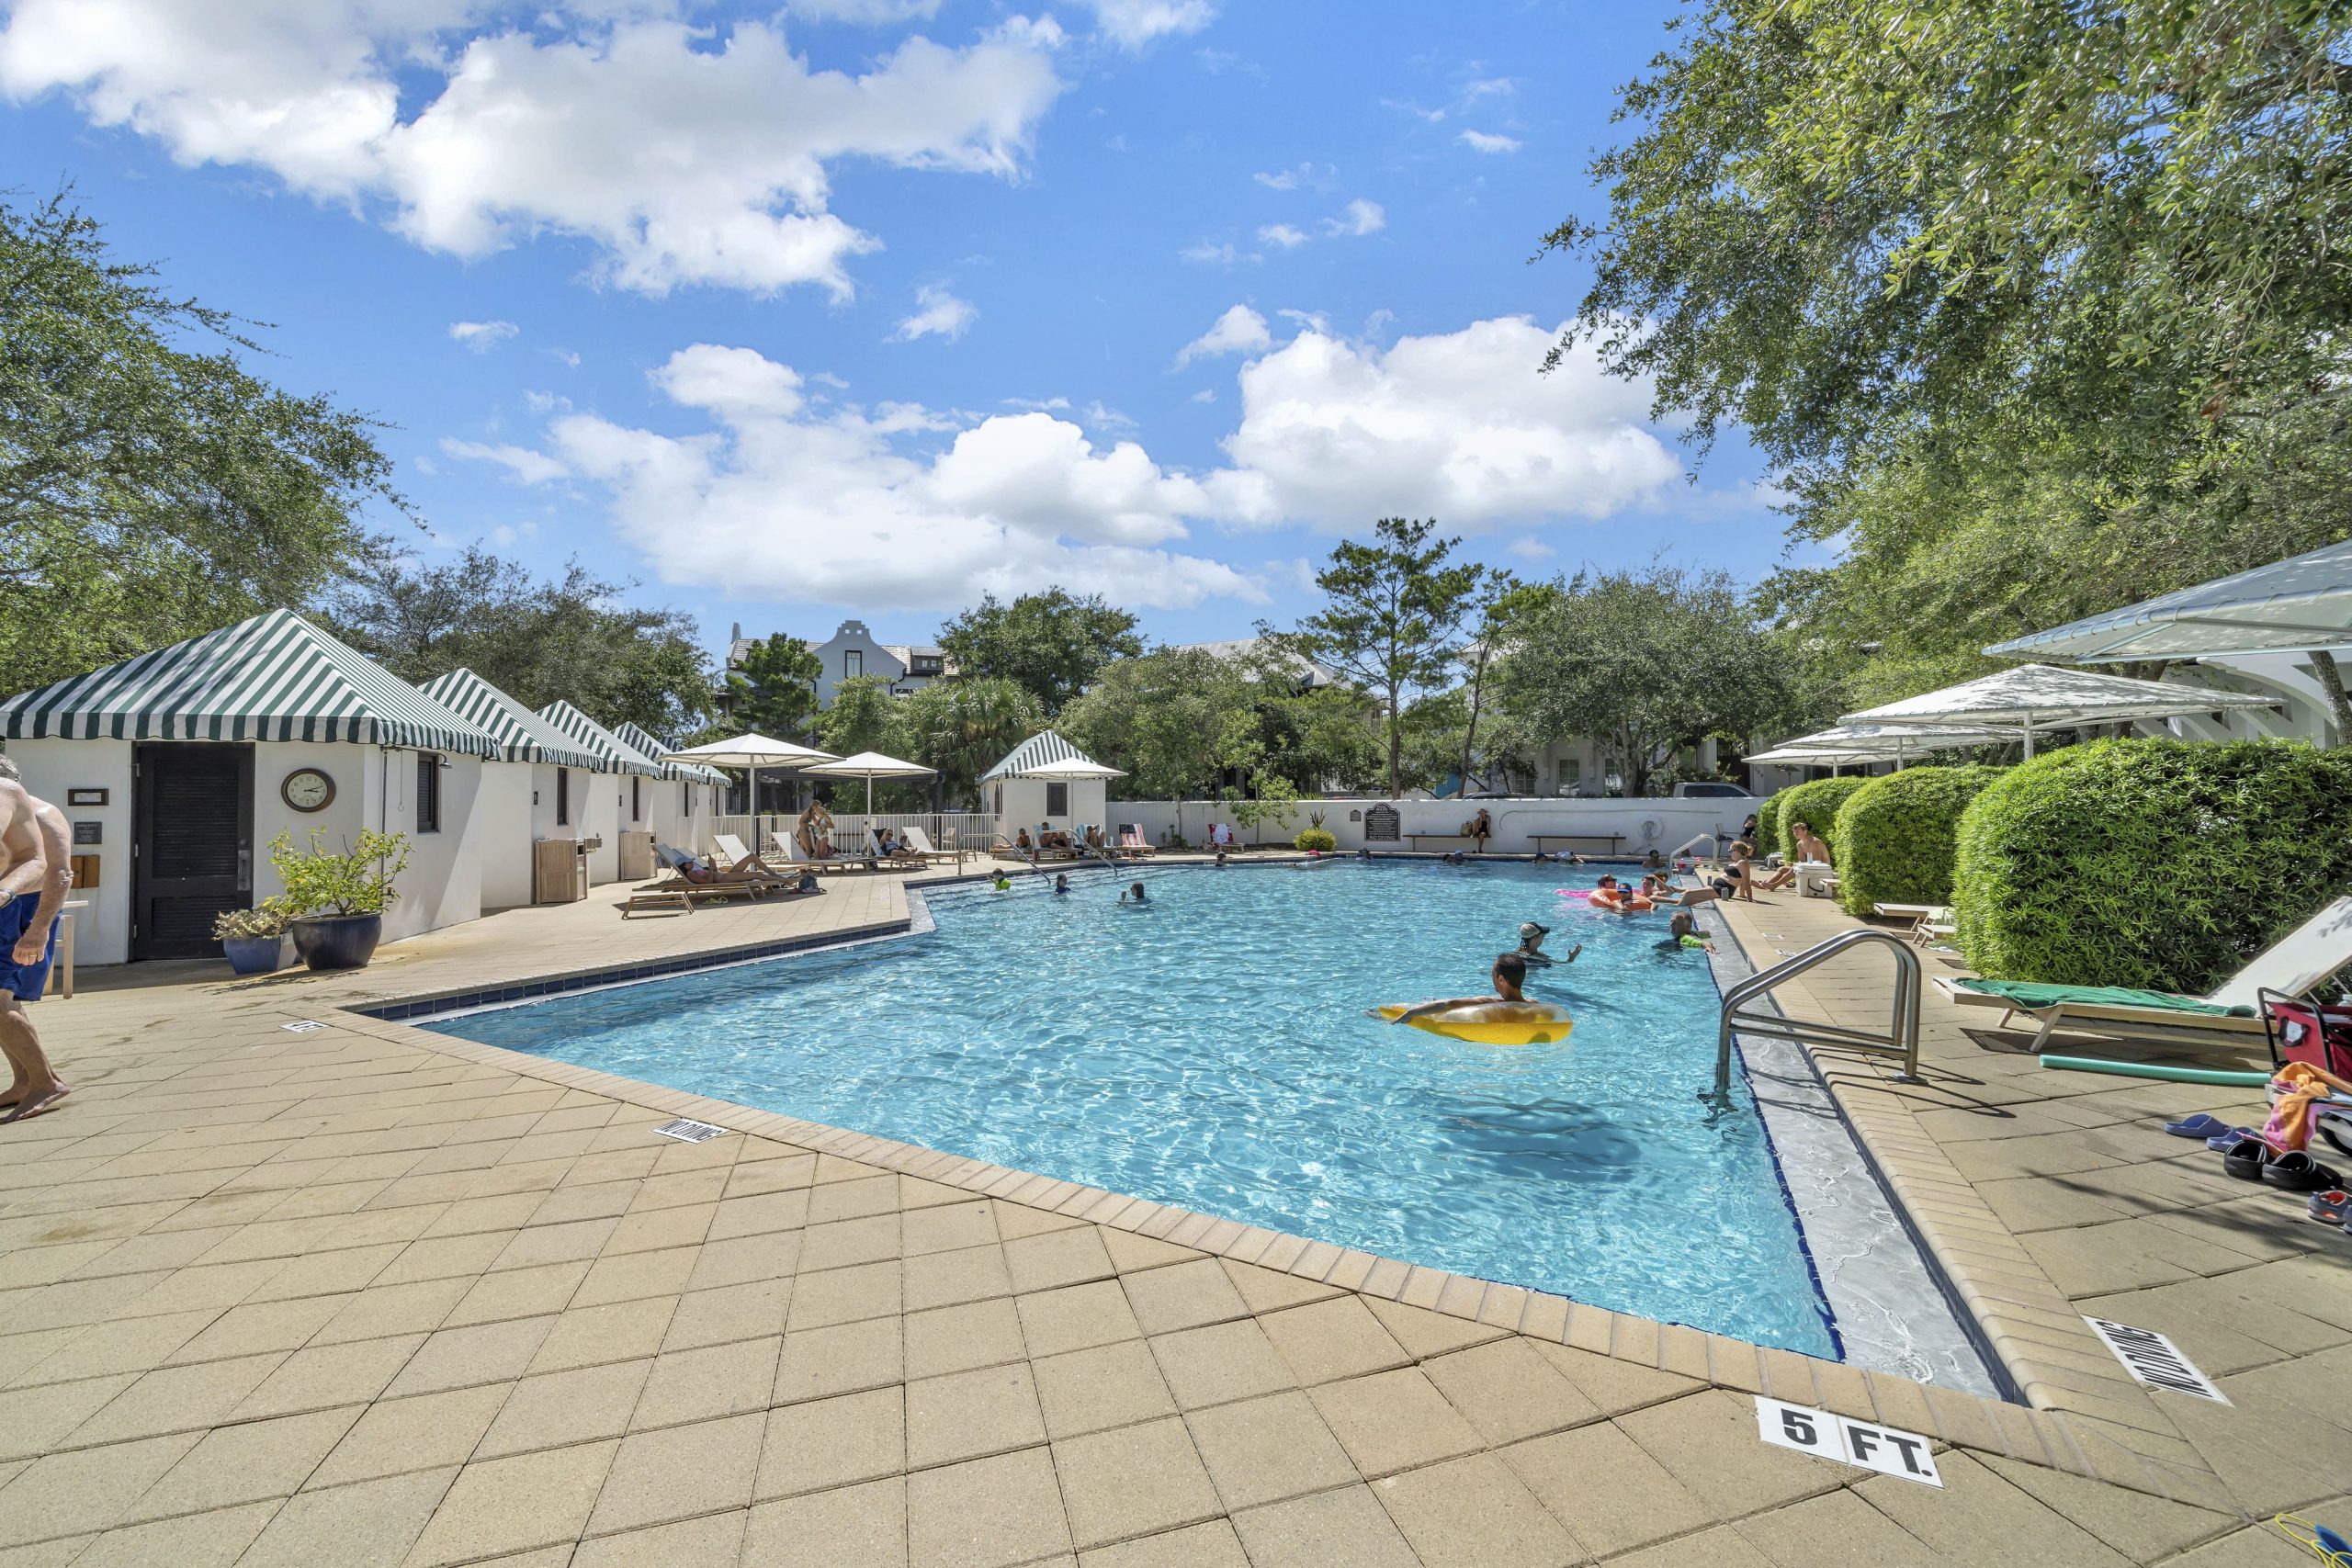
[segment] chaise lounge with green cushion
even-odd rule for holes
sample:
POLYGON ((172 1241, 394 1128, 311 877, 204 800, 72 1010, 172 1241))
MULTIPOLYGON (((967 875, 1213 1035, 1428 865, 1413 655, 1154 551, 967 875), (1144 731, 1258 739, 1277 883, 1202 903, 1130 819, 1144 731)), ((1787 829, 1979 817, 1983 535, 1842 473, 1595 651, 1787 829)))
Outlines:
POLYGON ((1971 978, 1938 978, 1933 984, 1951 1002, 1965 1007, 2003 1009, 2004 1021, 2020 1012, 2041 1021, 2033 1048, 2039 1053, 2055 1031, 2184 1044, 2229 1047, 2256 1045, 2267 1039, 2258 1009, 2262 990, 2300 997, 2352 963, 2352 897, 2335 899, 2252 960, 2235 975, 2203 998, 2123 987, 2081 987, 1971 978))

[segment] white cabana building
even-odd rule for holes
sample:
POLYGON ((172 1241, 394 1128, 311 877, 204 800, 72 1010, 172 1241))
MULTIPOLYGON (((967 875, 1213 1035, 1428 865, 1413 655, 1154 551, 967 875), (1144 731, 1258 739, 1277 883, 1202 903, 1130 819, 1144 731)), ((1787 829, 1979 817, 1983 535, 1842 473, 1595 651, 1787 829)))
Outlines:
POLYGON ((1097 825, 1107 827, 1107 780, 1118 772, 1096 763, 1054 730, 1035 734, 980 776, 989 810, 996 815, 1008 836, 1020 827, 1056 821, 1061 827, 1097 825))
POLYGON ((612 734, 661 768, 667 784, 652 795, 646 818, 657 842, 670 844, 690 852, 700 852, 723 807, 727 776, 713 767, 665 760, 671 746, 632 721, 613 727, 612 734))
POLYGON ((601 760, 602 773, 587 778, 578 798, 565 797, 560 803, 566 814, 574 817, 578 832, 587 845, 588 879, 592 887, 621 878, 650 875, 653 829, 647 817, 654 796, 665 787, 664 763, 642 753, 568 701, 560 700, 540 709, 537 716, 575 745, 601 760), (634 834, 625 855, 622 834, 634 834))
POLYGON ((607 762, 575 744, 516 700, 470 671, 460 668, 423 685, 422 691, 498 739, 503 759, 484 767, 483 801, 491 818, 504 823, 527 823, 528 832, 487 835, 480 846, 482 908, 488 909, 534 903, 538 894, 534 845, 537 840, 580 837, 558 802, 568 800, 589 774, 607 770, 607 762))
POLYGON ((201 956, 218 951, 210 934, 213 917, 283 891, 267 860, 267 843, 283 829, 300 847, 315 827, 336 848, 364 829, 408 834, 414 850, 383 927, 386 941, 477 918, 482 909, 481 846, 497 834, 525 834, 528 824, 492 819, 482 794, 485 765, 504 762, 504 742, 290 611, 281 610, 0 702, 0 733, 34 794, 57 804, 72 823, 77 863, 77 948, 85 963, 201 956))

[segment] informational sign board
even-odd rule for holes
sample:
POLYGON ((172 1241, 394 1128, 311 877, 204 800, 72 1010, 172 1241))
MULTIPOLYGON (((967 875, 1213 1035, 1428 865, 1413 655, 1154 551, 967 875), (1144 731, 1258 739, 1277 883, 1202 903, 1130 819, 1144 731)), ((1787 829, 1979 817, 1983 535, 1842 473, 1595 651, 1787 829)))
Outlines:
POLYGON ((2185 1393, 2225 1404, 2232 1404, 2217 1386, 2164 1334, 2085 1314, 2085 1319, 2137 1381, 2149 1387, 2185 1393))
POLYGON ((103 840, 103 822, 99 820, 77 820, 73 823, 73 842, 78 846, 101 844, 103 840))
POLYGON ((1922 1435, 1837 1416, 1827 1412, 1759 1395, 1755 1397, 1760 1438, 1770 1444, 1939 1488, 1943 1485, 1931 1451, 1931 1439, 1922 1435))
POLYGON ((722 1134, 729 1130, 719 1126, 688 1119, 677 1119, 656 1128, 656 1134, 692 1144, 703 1143, 722 1134))
POLYGON ((1363 836, 1366 843, 1394 843, 1401 841, 1401 815, 1392 807, 1382 805, 1367 808, 1363 814, 1363 836))

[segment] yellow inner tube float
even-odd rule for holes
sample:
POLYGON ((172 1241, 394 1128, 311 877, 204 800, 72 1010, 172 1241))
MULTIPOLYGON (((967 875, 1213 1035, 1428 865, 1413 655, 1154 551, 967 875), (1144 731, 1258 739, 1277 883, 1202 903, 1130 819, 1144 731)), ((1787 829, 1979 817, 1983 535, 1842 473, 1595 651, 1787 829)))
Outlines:
MULTIPOLYGON (((1406 1021, 1409 1026, 1436 1034, 1478 1043, 1514 1045, 1555 1043, 1568 1038, 1574 1026, 1570 1014, 1555 1005, 1539 1001, 1496 1001, 1458 1006, 1406 1021)), ((1375 1010, 1378 1016, 1394 1023, 1409 1004, 1386 1004, 1375 1010)))

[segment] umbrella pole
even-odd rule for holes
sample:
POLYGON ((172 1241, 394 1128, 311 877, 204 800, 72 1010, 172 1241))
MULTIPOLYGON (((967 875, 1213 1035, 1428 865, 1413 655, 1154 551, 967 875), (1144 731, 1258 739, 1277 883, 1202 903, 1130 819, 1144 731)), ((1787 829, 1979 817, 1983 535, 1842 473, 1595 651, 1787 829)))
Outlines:
POLYGON ((2035 754, 2035 742, 2034 730, 2031 716, 2030 713, 2025 716, 2024 725, 2023 753, 2024 760, 2031 760, 2035 754))

